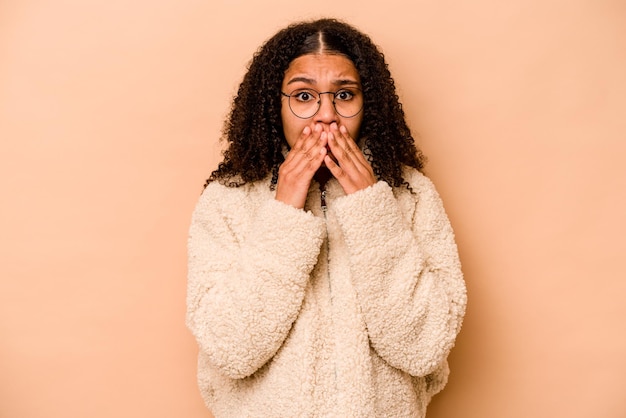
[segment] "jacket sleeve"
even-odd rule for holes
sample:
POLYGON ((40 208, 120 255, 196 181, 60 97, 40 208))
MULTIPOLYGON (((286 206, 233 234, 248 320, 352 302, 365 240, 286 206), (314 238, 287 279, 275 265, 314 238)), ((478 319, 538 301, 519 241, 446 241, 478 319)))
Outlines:
POLYGON ((221 373, 235 379, 249 376, 272 358, 285 340, 300 309, 309 275, 317 260, 323 237, 323 223, 310 214, 269 198, 251 214, 245 213, 246 219, 241 219, 241 214, 248 203, 245 198, 233 199, 232 206, 220 205, 219 187, 210 186, 203 193, 193 213, 188 240, 187 325, 194 335, 202 352, 221 373))
POLYGON ((364 316, 371 344, 380 356, 391 365, 414 376, 427 376, 442 367, 460 329, 466 306, 466 291, 452 229, 438 194, 430 180, 420 174, 412 186, 416 195, 412 201, 415 206, 412 216, 405 217, 389 185, 381 181, 371 187, 338 200, 335 208, 349 249, 353 280, 361 310, 364 316))

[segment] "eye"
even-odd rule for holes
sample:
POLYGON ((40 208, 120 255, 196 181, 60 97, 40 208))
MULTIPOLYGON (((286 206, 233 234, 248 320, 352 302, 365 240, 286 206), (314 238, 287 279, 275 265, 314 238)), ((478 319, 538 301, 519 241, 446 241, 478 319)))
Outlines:
POLYGON ((301 102, 308 102, 314 100, 315 100, 315 95, 313 92, 306 90, 300 90, 292 93, 291 96, 295 98, 297 100, 301 102))
POLYGON ((355 94, 354 92, 347 90, 340 90, 335 93, 335 99, 337 100, 344 101, 348 101, 354 98, 355 94))

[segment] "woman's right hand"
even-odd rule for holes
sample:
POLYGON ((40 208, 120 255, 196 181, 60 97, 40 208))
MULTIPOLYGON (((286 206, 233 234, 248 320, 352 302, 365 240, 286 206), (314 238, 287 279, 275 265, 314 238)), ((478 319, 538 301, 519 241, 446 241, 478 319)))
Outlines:
POLYGON ((328 134, 322 128, 321 124, 316 124, 312 127, 308 126, 303 129, 302 133, 291 149, 286 158, 279 168, 275 199, 281 201, 294 207, 302 209, 304 206, 312 178, 315 174, 322 164, 327 153, 328 134))

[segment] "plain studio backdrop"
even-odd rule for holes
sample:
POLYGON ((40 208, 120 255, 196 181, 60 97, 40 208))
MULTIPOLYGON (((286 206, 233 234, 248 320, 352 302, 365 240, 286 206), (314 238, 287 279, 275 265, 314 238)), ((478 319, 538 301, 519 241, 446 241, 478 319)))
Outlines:
POLYGON ((450 359, 452 374, 447 389, 432 402, 428 418, 621 418, 626 416, 625 242, 626 233, 626 3, 617 0, 337 1, 295 2, 291 1, 109 0, 5 0, 0 3, 0 367, 0 418, 209 418, 195 382, 196 343, 184 326, 186 271, 186 237, 191 213, 207 176, 220 159, 220 127, 247 64, 256 48, 277 30, 297 19, 330 16, 344 18, 370 35, 386 54, 411 126, 429 160, 426 171, 440 190, 457 236, 469 292, 467 318, 450 359))

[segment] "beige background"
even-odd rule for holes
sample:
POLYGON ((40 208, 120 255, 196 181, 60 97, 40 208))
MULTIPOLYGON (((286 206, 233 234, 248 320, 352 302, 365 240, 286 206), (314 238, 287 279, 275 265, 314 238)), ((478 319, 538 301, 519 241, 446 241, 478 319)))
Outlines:
POLYGON ((410 121, 429 160, 428 173, 442 194, 458 239, 470 296, 466 322, 450 360, 453 371, 448 388, 433 401, 428 418, 618 418, 626 416, 625 242, 626 232, 626 3, 614 0, 521 0, 340 2, 148 0, 5 0, 0 3, 0 233, 0 418, 208 417, 195 385, 195 343, 184 327, 185 249, 188 220, 205 178, 219 159, 217 138, 231 97, 253 51, 281 26, 298 18, 331 15, 346 18, 371 35, 387 55, 410 121))

